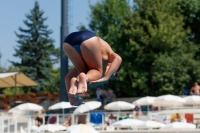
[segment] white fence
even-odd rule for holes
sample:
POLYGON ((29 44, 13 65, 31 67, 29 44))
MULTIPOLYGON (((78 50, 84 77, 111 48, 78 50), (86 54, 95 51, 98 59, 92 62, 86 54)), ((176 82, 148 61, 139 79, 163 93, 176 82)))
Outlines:
MULTIPOLYGON (((115 129, 115 131, 109 131, 104 127, 105 121, 107 121, 110 114, 113 114, 114 118, 115 116, 118 121, 121 117, 123 120, 122 116, 127 117, 128 113, 132 118, 136 118, 134 117, 131 111, 127 112, 119 112, 121 111, 115 112, 101 112, 104 113, 104 114, 102 118, 102 122, 101 124, 97 124, 95 125, 90 122, 90 113, 101 113, 99 112, 91 112, 83 114, 77 115, 71 114, 73 113, 67 114, 49 114, 47 123, 62 124, 63 124, 67 117, 70 116, 71 118, 71 124, 85 123, 94 127, 102 133, 135 133, 133 132, 142 133, 157 133, 155 132, 162 133, 178 133, 176 132, 186 133, 186 131, 168 131, 148 130, 136 130, 138 131, 130 130, 126 130, 118 128, 115 129), (55 118, 54 121, 50 121, 50 118, 55 118)), ((35 121, 36 115, 31 114, 33 115, 21 114, 20 115, 14 114, 9 114, 6 112, 2 113, 0 113, 0 133, 19 133, 20 131, 20 127, 29 131, 31 131, 27 129, 31 129, 32 126, 35 125, 35 121)), ((185 108, 167 109, 157 112, 153 112, 149 111, 148 113, 143 111, 143 115, 139 118, 148 120, 146 119, 152 120, 154 115, 156 114, 161 115, 165 115, 167 119, 166 120, 165 122, 168 123, 170 122, 171 115, 177 113, 181 114, 183 116, 187 113, 192 113, 194 116, 194 123, 196 123, 199 119, 200 121, 200 109, 198 108, 194 108, 188 107, 190 108, 185 108)), ((200 130, 197 129, 193 131, 187 131, 187 133, 194 132, 200 132, 200 130)), ((45 120, 43 118, 43 124, 45 124, 45 120)))

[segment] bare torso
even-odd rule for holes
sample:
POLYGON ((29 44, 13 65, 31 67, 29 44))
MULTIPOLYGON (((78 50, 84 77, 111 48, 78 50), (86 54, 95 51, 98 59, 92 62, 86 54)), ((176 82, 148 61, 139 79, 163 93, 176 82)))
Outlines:
POLYGON ((114 52, 111 48, 109 44, 103 40, 104 39, 99 38, 101 46, 101 50, 102 58, 103 61, 107 61, 109 63, 113 62, 111 61, 113 60, 111 55, 115 53, 114 52))
POLYGON ((109 68, 110 66, 111 61, 112 63, 114 51, 112 50, 110 46, 107 42, 100 38, 99 38, 101 46, 101 51, 103 66, 103 73, 105 74, 109 68))
POLYGON ((193 93, 195 94, 199 94, 200 90, 200 87, 198 86, 194 86, 193 89, 193 93))
POLYGON ((196 84, 191 88, 191 92, 194 94, 198 94, 199 96, 200 92, 200 86, 197 84, 196 84))

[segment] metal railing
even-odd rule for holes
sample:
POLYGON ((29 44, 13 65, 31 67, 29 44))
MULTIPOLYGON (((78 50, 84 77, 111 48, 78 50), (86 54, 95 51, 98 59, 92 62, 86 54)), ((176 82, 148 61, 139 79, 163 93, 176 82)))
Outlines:
MULTIPOLYGON (((118 111, 116 112, 112 111, 108 112, 102 111, 91 111, 93 112, 83 113, 85 114, 74 115, 73 113, 65 114, 55 114, 57 113, 51 114, 47 114, 46 117, 48 117, 48 121, 46 121, 46 123, 52 123, 49 118, 56 118, 56 122, 55 120, 53 124, 63 124, 66 120, 67 117, 71 117, 71 123, 72 125, 77 124, 84 123, 82 124, 87 124, 93 127, 101 132, 106 132, 106 127, 104 126, 108 120, 108 119, 111 114, 115 117, 117 121, 122 119, 131 118, 136 118, 136 116, 134 116, 132 111, 118 111), (100 124, 95 124, 89 121, 91 121, 90 115, 93 113, 93 114, 97 113, 96 114, 102 113, 102 119, 100 124)), ((17 133, 20 131, 20 127, 23 127, 23 129, 27 129, 27 132, 31 132, 31 126, 35 125, 35 119, 38 115, 19 115, 17 116, 13 115, 13 116, 5 112, 1 114, 0 115, 0 133, 17 133)), ((200 108, 191 109, 190 107, 188 108, 184 107, 186 108, 177 109, 177 108, 172 110, 171 108, 168 110, 162 110, 158 112, 152 111, 143 111, 142 114, 139 119, 143 118, 147 120, 151 120, 153 119, 152 114, 166 115, 166 120, 168 124, 170 121, 170 116, 175 113, 178 112, 183 116, 187 113, 192 113, 194 116, 194 123, 198 120, 200 120, 200 108)), ((44 117, 43 119, 43 123, 41 124, 45 124, 45 119, 44 117)), ((120 128, 116 128, 117 131, 120 132, 120 128)))

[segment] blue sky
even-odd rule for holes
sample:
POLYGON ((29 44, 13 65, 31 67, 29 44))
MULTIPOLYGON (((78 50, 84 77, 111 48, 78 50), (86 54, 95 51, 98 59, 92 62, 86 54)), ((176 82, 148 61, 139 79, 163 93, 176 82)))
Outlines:
MULTIPOLYGON (((14 33, 14 31, 18 32, 20 33, 18 29, 19 27, 26 28, 22 21, 26 19, 25 14, 28 14, 33 7, 36 0, 0 0, 0 50, 2 54, 2 58, 0 61, 2 67, 7 67, 11 65, 8 61, 8 60, 15 61, 20 61, 20 59, 18 58, 13 57, 14 52, 15 54, 14 48, 17 44, 16 42, 18 39, 14 33)), ((38 0, 40 7, 44 12, 44 16, 42 17, 48 17, 48 18, 45 23, 45 24, 49 26, 49 29, 53 30, 53 34, 51 36, 55 41, 55 47, 60 47, 60 37, 61 15, 61 0, 38 0)), ((69 0, 70 2, 71 14, 71 18, 70 22, 71 22, 70 32, 76 31, 78 26, 79 26, 81 22, 82 24, 88 26, 89 20, 90 9, 89 6, 89 1, 87 0, 69 0)), ((90 0, 91 4, 94 5, 98 0, 90 0)))

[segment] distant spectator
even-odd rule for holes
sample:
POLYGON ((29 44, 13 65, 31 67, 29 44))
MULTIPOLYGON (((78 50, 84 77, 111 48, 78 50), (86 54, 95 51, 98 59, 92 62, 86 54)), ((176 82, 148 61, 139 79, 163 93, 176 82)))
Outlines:
MULTIPOLYGON (((43 120, 45 120, 46 114, 45 115, 44 111, 40 112, 38 112, 38 115, 35 120, 35 125, 39 127, 39 126, 43 124, 43 120)), ((45 121, 45 123, 46 123, 46 122, 45 121)))
POLYGON ((108 126, 112 124, 117 121, 117 117, 113 116, 113 114, 110 114, 109 118, 108 116, 108 121, 106 121, 106 123, 108 126))
POLYGON ((37 116, 35 120, 35 125, 39 127, 41 124, 42 126, 43 120, 43 118, 42 118, 38 116, 37 116))
POLYGON ((195 82, 194 85, 190 90, 190 95, 199 95, 200 93, 200 85, 199 87, 198 82, 195 82))
POLYGON ((69 116, 68 115, 67 119, 63 124, 63 126, 68 127, 71 125, 71 117, 69 116))
POLYGON ((128 113, 126 113, 126 115, 125 119, 133 119, 133 116, 128 113))
POLYGON ((119 120, 129 119, 133 119, 133 115, 130 115, 130 113, 126 113, 126 115, 123 115, 119 117, 119 120))
POLYGON ((106 93, 105 92, 106 98, 106 104, 113 102, 116 97, 116 96, 111 89, 110 87, 106 93))
POLYGON ((133 110, 133 114, 137 120, 138 118, 139 120, 139 116, 140 117, 142 113, 141 108, 142 107, 138 105, 137 104, 133 110))
POLYGON ((196 124, 196 128, 199 129, 200 129, 200 120, 198 120, 196 124))
POLYGON ((176 121, 180 122, 182 118, 180 114, 178 113, 177 113, 171 116, 171 122, 178 122, 176 121))
POLYGON ((102 88, 98 86, 96 92, 97 100, 102 103, 102 107, 104 105, 104 101, 105 91, 101 89, 102 88))
POLYGON ((158 106, 152 106, 151 109, 153 111, 160 111, 160 107, 158 106))

